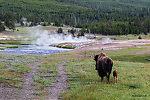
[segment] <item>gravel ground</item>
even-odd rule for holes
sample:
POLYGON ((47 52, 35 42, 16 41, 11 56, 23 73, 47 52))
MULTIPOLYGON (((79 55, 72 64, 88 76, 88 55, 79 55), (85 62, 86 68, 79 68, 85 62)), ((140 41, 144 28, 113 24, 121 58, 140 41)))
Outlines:
POLYGON ((108 43, 102 44, 102 41, 98 41, 89 43, 86 44, 86 43, 80 48, 75 49, 75 50, 80 51, 90 50, 94 51, 101 50, 116 50, 126 48, 139 46, 137 45, 149 45, 150 44, 150 40, 146 39, 142 39, 138 40, 140 39, 136 39, 134 40, 114 40, 110 43, 108 43))
POLYGON ((0 86, 0 100, 33 100, 33 98, 38 98, 34 96, 33 93, 35 90, 34 91, 34 86, 32 86, 32 84, 34 80, 33 81, 33 76, 38 74, 38 70, 37 72, 38 67, 37 67, 39 63, 40 62, 36 62, 32 64, 31 63, 32 70, 29 71, 28 74, 24 76, 24 82, 19 85, 23 85, 23 88, 13 88, 5 87, 2 83, 0 86))
POLYGON ((68 84, 67 79, 68 78, 67 73, 63 70, 65 66, 63 66, 67 63, 64 62, 60 64, 57 68, 58 74, 59 72, 60 77, 56 77, 57 82, 52 84, 54 87, 47 87, 47 91, 48 91, 50 95, 49 95, 47 100, 59 100, 62 98, 60 97, 61 93, 62 93, 66 91, 68 86, 69 86, 69 82, 68 84))

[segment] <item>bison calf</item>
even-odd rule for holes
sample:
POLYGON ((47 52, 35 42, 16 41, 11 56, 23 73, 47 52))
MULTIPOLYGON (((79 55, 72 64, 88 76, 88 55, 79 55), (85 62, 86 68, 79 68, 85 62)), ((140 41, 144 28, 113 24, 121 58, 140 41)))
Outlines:
POLYGON ((118 77, 118 73, 115 69, 113 72, 114 79, 114 83, 117 83, 118 77))

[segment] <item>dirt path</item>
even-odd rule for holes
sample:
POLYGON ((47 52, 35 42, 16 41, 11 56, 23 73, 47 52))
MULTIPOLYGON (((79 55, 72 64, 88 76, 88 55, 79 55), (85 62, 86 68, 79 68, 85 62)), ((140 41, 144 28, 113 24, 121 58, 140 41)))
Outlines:
POLYGON ((22 89, 20 88, 5 87, 2 83, 0 86, 0 100, 40 100, 40 98, 44 98, 44 100, 60 100, 60 97, 58 96, 62 95, 60 94, 66 91, 69 84, 67 81, 67 77, 68 78, 65 71, 62 69, 66 66, 63 66, 67 63, 64 62, 60 64, 57 68, 57 70, 60 76, 56 77, 57 82, 56 83, 52 83, 52 86, 54 87, 45 87, 46 92, 50 95, 46 96, 43 96, 45 97, 41 96, 33 95, 33 94, 37 89, 37 87, 32 85, 33 81, 34 83, 34 78, 33 78, 34 76, 39 74, 38 69, 38 65, 40 64, 39 61, 35 61, 37 62, 31 64, 32 69, 28 72, 26 76, 24 76, 24 82, 19 85, 23 85, 23 88, 22 89))
POLYGON ((54 87, 48 87, 47 90, 48 91, 50 95, 49 94, 48 100, 60 100, 60 97, 59 97, 61 93, 62 93, 66 91, 69 84, 67 81, 68 76, 66 75, 67 73, 62 69, 66 66, 63 66, 67 63, 64 62, 60 64, 57 68, 58 74, 59 72, 60 77, 56 77, 57 82, 52 84, 54 87))
POLYGON ((10 87, 6 87, 2 84, 0 84, 0 100, 32 100, 32 98, 36 97, 33 95, 34 89, 33 90, 34 86, 32 86, 33 80, 34 82, 33 77, 34 75, 38 74, 38 70, 37 72, 38 67, 37 67, 39 63, 37 60, 36 62, 31 64, 32 69, 27 73, 28 74, 24 76, 24 82, 19 84, 23 86, 23 88, 16 88, 10 87))
POLYGON ((27 73, 27 77, 26 75, 24 79, 25 79, 25 82, 23 84, 24 87, 22 91, 24 92, 24 94, 23 99, 28 100, 33 98, 34 96, 33 97, 34 90, 34 86, 32 86, 32 84, 34 81, 33 77, 38 74, 37 68, 38 69, 39 62, 34 62, 36 63, 31 64, 32 70, 30 70, 28 74, 27 73))
POLYGON ((21 99, 23 95, 21 92, 21 89, 17 88, 11 88, 13 87, 9 88, 11 87, 5 87, 5 85, 1 84, 0 87, 0 100, 17 100, 21 100, 21 99), (17 98, 18 99, 16 99, 16 98, 17 98))

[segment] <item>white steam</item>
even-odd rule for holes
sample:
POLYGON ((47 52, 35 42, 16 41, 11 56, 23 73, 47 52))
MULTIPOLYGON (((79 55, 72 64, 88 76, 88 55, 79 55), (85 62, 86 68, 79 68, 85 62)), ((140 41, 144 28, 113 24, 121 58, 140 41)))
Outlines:
POLYGON ((112 40, 109 38, 102 38, 102 44, 105 44, 112 43, 112 40))
POLYGON ((27 18, 23 17, 21 19, 24 25, 28 24, 27 23, 27 18))
POLYGON ((75 42, 81 42, 92 41, 90 40, 85 37, 78 37, 80 38, 74 37, 70 34, 65 35, 63 34, 59 34, 55 32, 51 32, 47 30, 43 30, 42 31, 41 26, 38 26, 33 28, 28 28, 31 36, 33 40, 32 43, 33 44, 43 46, 48 46, 52 44, 66 43, 70 42, 68 43, 75 42))

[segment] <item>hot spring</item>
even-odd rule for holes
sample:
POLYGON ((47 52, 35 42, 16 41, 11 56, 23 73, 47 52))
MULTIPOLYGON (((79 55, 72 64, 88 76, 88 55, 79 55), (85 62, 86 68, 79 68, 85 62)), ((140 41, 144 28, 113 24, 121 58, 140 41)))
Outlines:
POLYGON ((9 48, 2 50, 0 50, 0 53, 4 53, 19 54, 28 54, 45 55, 54 54, 62 52, 64 52, 72 50, 73 49, 66 49, 54 47, 53 47, 49 45, 64 43, 77 43, 91 41, 93 40, 90 40, 85 37, 78 37, 80 38, 74 37, 70 34, 59 34, 56 32, 51 32, 48 30, 44 30, 43 31, 42 26, 37 26, 35 27, 31 27, 27 28, 28 31, 27 36, 29 36, 25 39, 32 40, 31 45, 15 45, 19 47, 17 48, 9 48))

